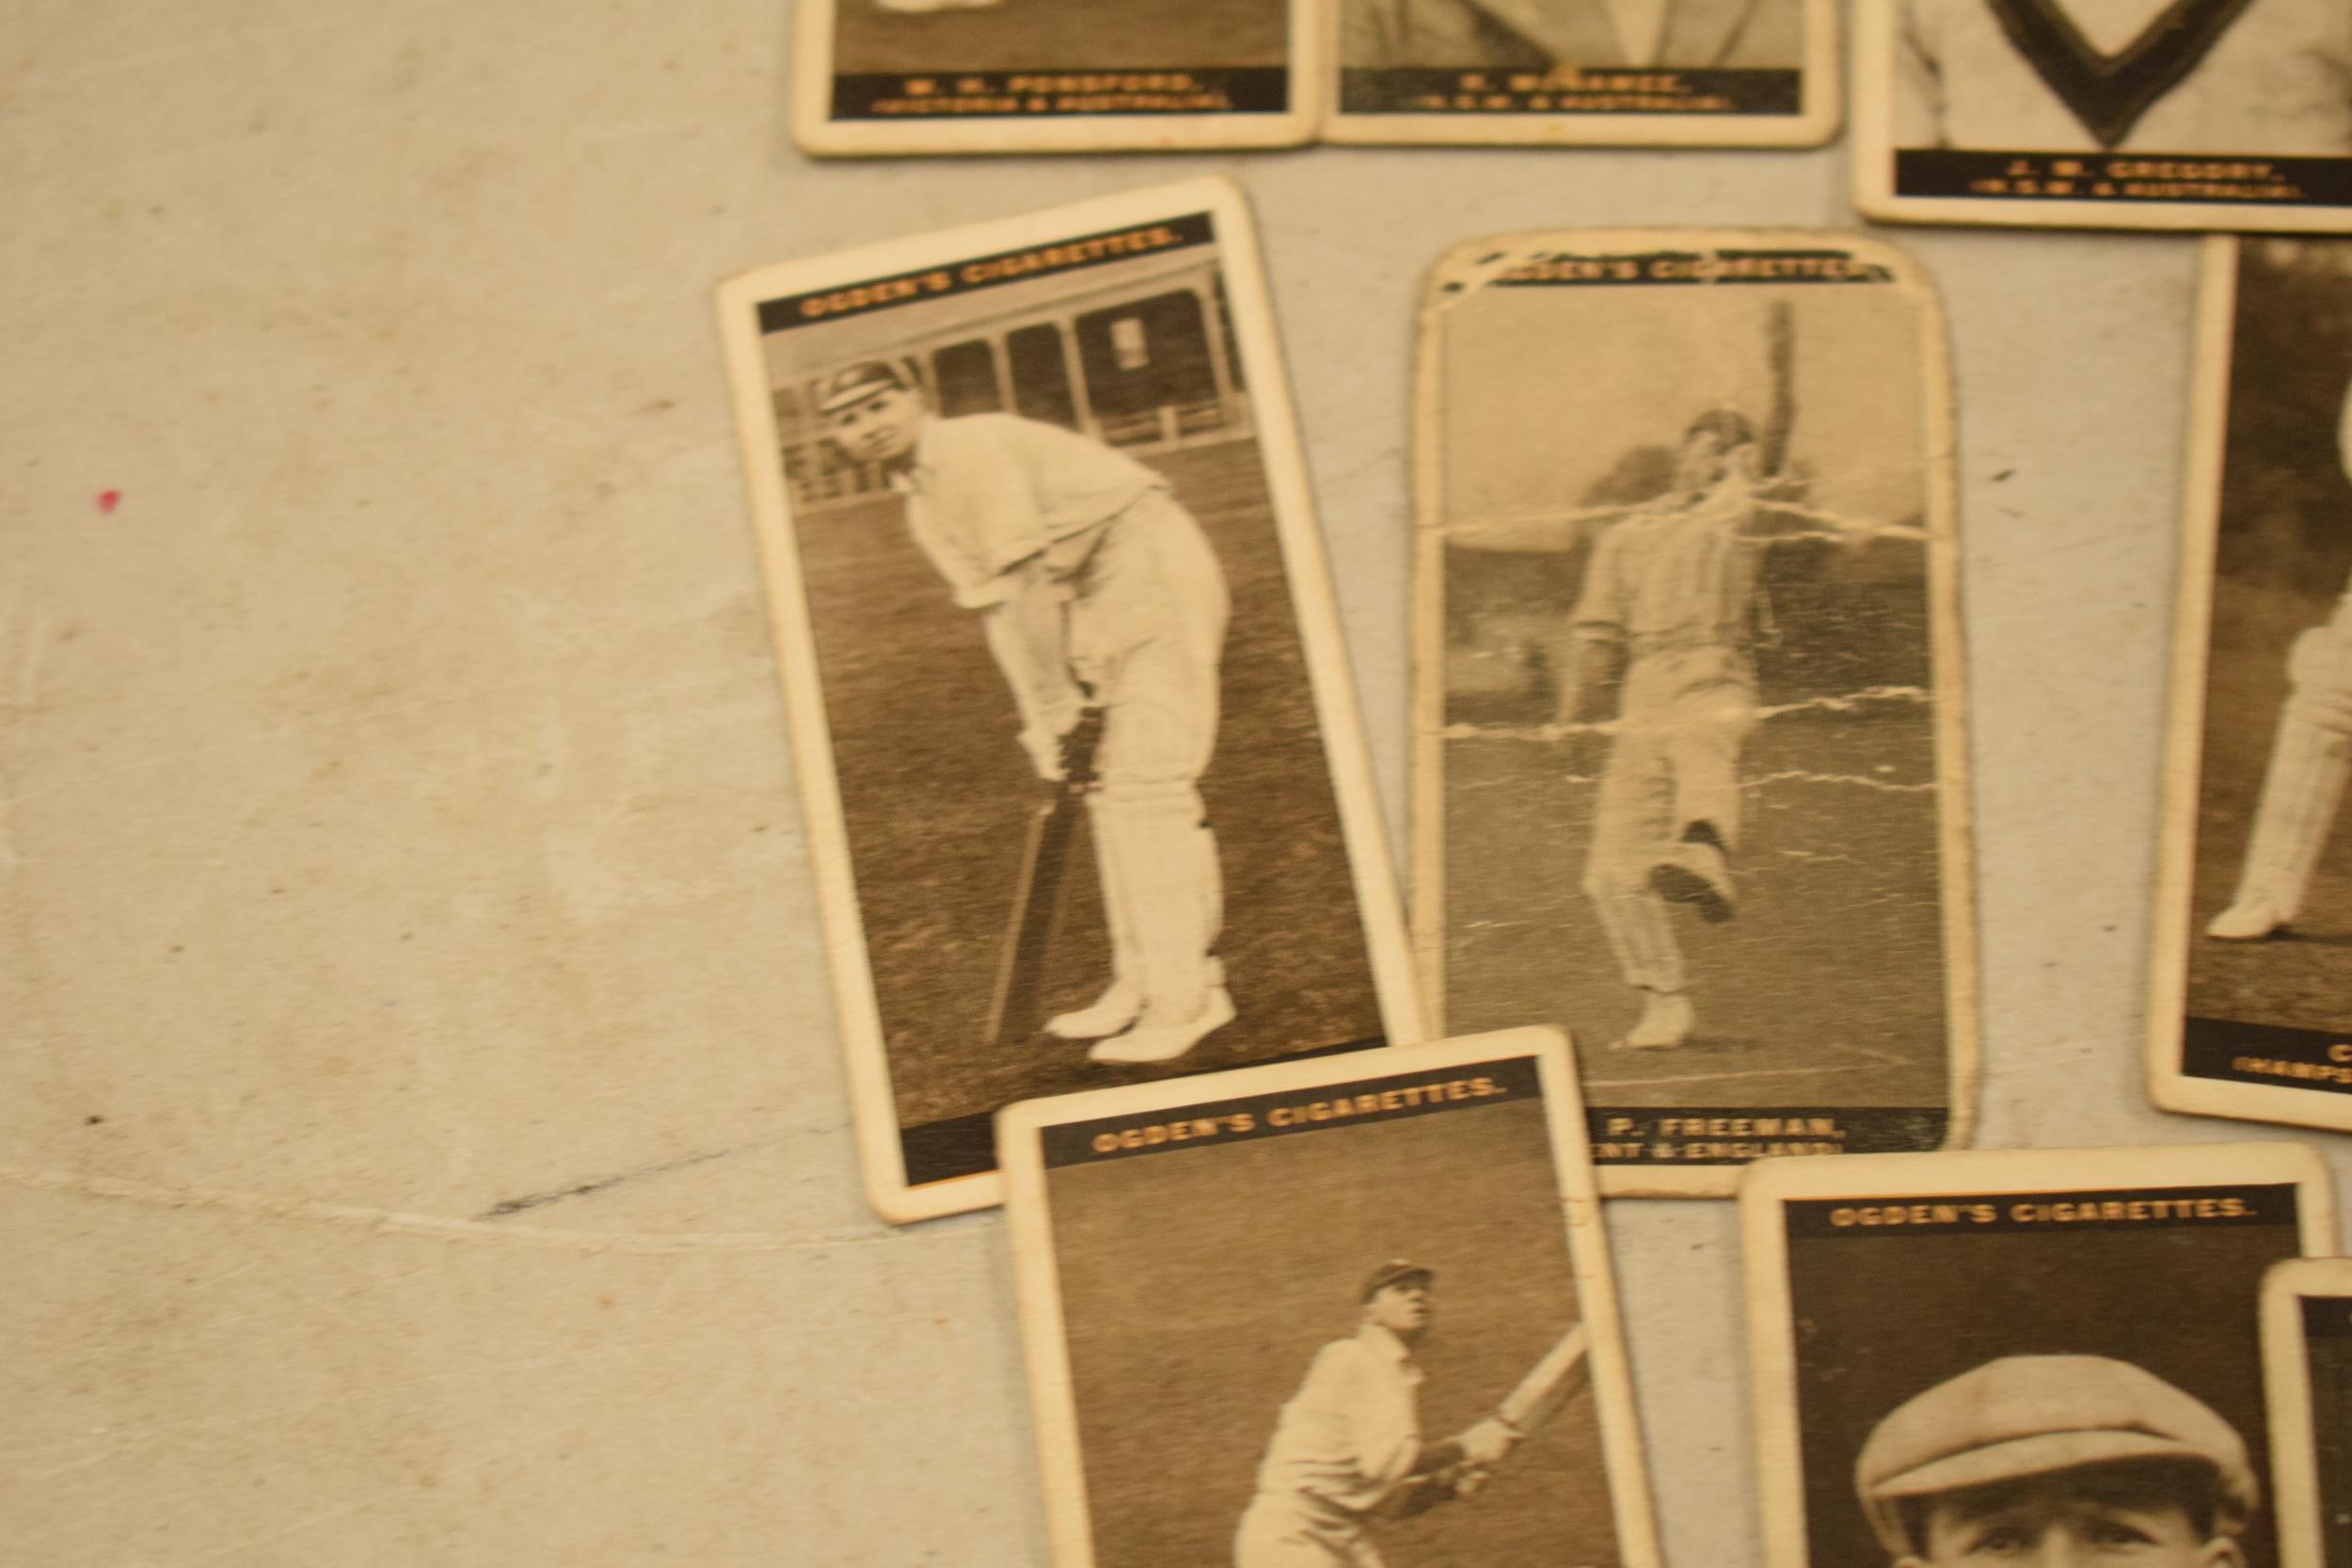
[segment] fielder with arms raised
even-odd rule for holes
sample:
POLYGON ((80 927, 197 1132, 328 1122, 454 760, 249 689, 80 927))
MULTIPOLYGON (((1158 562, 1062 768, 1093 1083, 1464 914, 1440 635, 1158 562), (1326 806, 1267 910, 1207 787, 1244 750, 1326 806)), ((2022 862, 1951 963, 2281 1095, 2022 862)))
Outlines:
MULTIPOLYGON (((2299 911, 2330 832, 2352 768, 2352 585, 2347 585, 2328 621, 2301 632, 2292 646, 2286 669, 2291 688, 2281 711, 2235 898, 2206 927, 2209 937, 2230 941, 2257 941, 2285 930, 2299 911)), ((2339 424, 2339 451, 2347 475, 2352 477, 2352 393, 2348 393, 2339 424)))
POLYGON ((833 372, 819 384, 818 404, 832 438, 853 461, 880 466, 905 499, 907 525, 961 609, 978 613, 987 644, 1009 684, 1022 721, 1019 737, 1041 780, 1062 781, 1072 759, 1064 752, 1089 709, 1101 713, 1101 737, 1086 797, 1113 956, 1113 979, 1094 1005, 1050 1020, 1046 1031, 1059 1038, 1097 1040, 1089 1054, 1104 1063, 1149 1063, 1178 1058, 1235 1016, 1214 949, 1222 925, 1222 870, 1197 784, 1214 751, 1218 718, 1220 657, 1229 613, 1228 589, 1214 552, 1194 518, 1171 498, 1167 479, 1106 446, 1060 427, 997 413, 944 419, 931 410, 911 366, 868 360, 833 372))
POLYGON ((1617 1048, 1664 1049, 1681 1045, 1694 1026, 1683 956, 1669 920, 1669 902, 1691 906, 1711 923, 1728 920, 1737 905, 1729 857, 1739 845, 1742 800, 1737 767, 1758 704, 1753 649, 1762 610, 1758 582, 1761 553, 1784 520, 1769 502, 1793 497, 1795 485, 1775 478, 1791 421, 1792 326, 1784 309, 1770 320, 1777 406, 1762 444, 1745 417, 1725 408, 1701 414, 1683 435, 1672 491, 1611 525, 1593 547, 1572 620, 1570 649, 1560 682, 1561 718, 1575 728, 1586 726, 1615 694, 1616 734, 1600 775, 1583 885, 1627 983, 1640 993, 1643 1011, 1617 1048))

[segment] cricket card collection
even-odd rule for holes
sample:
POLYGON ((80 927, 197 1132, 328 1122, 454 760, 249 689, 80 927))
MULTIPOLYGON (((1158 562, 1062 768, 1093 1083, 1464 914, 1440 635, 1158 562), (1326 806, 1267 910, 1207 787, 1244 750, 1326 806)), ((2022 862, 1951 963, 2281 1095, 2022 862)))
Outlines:
MULTIPOLYGON (((1980 964, 1951 349, 1933 280, 1899 248, 1839 230, 1665 228, 1431 236, 1414 393, 1409 723, 1411 922, 1399 899, 1251 213, 1237 184, 1200 179, 770 267, 723 285, 719 304, 867 1195, 893 1223, 1005 1206, 1055 1568, 1653 1568, 1661 1560, 1601 1199, 1738 1196, 1764 1559, 1774 1568, 2117 1563, 2152 1568, 2352 1568, 2352 1285, 2321 1160, 2295 1142, 1977 1150, 1980 964)), ((2145 1050, 2146 1097, 2162 1111, 2352 1131, 2352 857, 2335 828, 2352 773, 2352 5, 2325 0, 1868 0, 1853 8, 1853 205, 1888 222, 2268 231, 2205 241, 2185 465, 2145 1050)), ((1841 7, 1817 0, 802 0, 795 22, 793 136, 816 156, 1260 149, 1309 143, 1807 148, 1841 126, 1841 7)))

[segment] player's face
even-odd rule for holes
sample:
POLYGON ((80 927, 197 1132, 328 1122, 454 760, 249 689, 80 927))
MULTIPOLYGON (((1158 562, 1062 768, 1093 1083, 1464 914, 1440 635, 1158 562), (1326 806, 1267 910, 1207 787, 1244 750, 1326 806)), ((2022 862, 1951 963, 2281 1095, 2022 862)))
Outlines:
POLYGON ((1686 438, 1677 460, 1677 487, 1686 490, 1704 489, 1720 481, 1726 470, 1726 453, 1721 436, 1710 428, 1692 432, 1686 438))
POLYGON ((1905 1560, 1905 1567, 1944 1568, 2243 1568, 2238 1546, 2228 1537, 2207 1538, 2197 1529, 2186 1508, 2144 1496, 2120 1497, 2061 1472, 1931 1505, 1925 1519, 1925 1555, 1905 1560))
POLYGON ((1406 1278, 1383 1287, 1373 1295, 1366 1307, 1367 1320, 1399 1334, 1416 1334, 1426 1329, 1433 1316, 1433 1306, 1428 1282, 1419 1278, 1406 1278))
POLYGON ((920 396, 906 388, 887 388, 824 417, 828 435, 852 461, 862 464, 889 464, 904 459, 914 451, 925 408, 920 396))

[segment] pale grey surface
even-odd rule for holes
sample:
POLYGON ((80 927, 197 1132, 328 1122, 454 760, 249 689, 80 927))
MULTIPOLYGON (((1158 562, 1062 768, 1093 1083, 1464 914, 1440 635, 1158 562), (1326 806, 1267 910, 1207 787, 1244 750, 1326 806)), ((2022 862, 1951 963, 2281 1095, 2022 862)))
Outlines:
MULTIPOLYGON (((1314 151, 1220 158, 809 165, 782 136, 786 14, 768 1, 358 5, 346 0, 19 0, 0 44, 0 185, 13 194, 0 277, 8 485, 0 494, 0 1251, 14 1267, 0 1304, 0 1510, 24 1568, 560 1564, 1038 1565, 1044 1550, 1000 1223, 988 1216, 887 1234, 860 1201, 707 286, 754 264, 1216 168, 1256 198, 1393 836, 1405 797, 1407 351, 1418 274, 1445 246, 1477 232, 1572 224, 1846 222, 1841 154, 1314 151)), ((2136 1085, 2161 692, 2195 261, 2193 240, 1923 232, 1899 236, 1943 281, 1957 336, 1984 901, 1989 1145, 2272 1135, 2145 1110, 2136 1085)), ((1731 1209, 1645 1204, 1612 1212, 1669 1551, 1686 1568, 1743 1568, 1756 1560, 1731 1209)))

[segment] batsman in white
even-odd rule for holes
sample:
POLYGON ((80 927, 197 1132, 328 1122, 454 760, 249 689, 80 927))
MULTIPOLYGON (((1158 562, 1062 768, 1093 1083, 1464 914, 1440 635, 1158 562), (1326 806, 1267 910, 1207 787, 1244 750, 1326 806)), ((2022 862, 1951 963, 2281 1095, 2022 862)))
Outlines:
POLYGON ((1641 1015, 1614 1049, 1666 1049, 1683 1044, 1695 1023, 1684 958, 1670 922, 1669 903, 1689 905, 1712 924, 1731 919, 1738 898, 1728 858, 1740 841, 1742 800, 1737 764, 1756 719, 1757 689, 1753 657, 1760 554, 1778 528, 1770 501, 1788 499, 1793 486, 1763 476, 1777 465, 1789 424, 1788 317, 1776 312, 1772 332, 1779 405, 1762 449, 1747 420, 1733 410, 1710 410, 1690 424, 1679 450, 1673 490, 1610 526, 1594 546, 1586 567, 1560 684, 1561 717, 1576 731, 1588 726, 1613 689, 1618 726, 1599 780, 1584 885, 1625 979, 1641 995, 1641 1015))
POLYGON ((1113 979, 1093 1005, 1049 1020, 1046 1032, 1062 1039, 1095 1039, 1090 1057, 1107 1063, 1153 1063, 1178 1058, 1236 1016, 1215 948, 1222 925, 1222 868, 1197 784, 1214 752, 1219 711, 1219 663, 1229 613, 1228 587, 1209 542, 1159 474, 1098 442, 1060 427, 995 412, 946 419, 932 412, 912 366, 874 359, 835 371, 819 384, 818 404, 832 438, 854 461, 880 466, 905 499, 908 527, 962 609, 979 613, 986 643, 1009 684, 1023 723, 1018 736, 1042 781, 1065 778, 1064 748, 1089 707, 1102 713, 1101 739, 1086 797, 1113 956, 1113 979))
MULTIPOLYGON (((2347 585, 2328 621, 2302 631, 2291 647, 2286 668, 2291 690, 2283 703, 2241 877, 2233 902, 2206 927, 2209 937, 2229 941, 2256 941, 2285 930, 2300 911, 2310 882, 2332 829, 2352 767, 2352 585, 2347 585)), ((2352 476, 2352 393, 2348 393, 2339 422, 2339 455, 2348 476, 2352 476)))
POLYGON ((1361 1290, 1360 1323, 1353 1336, 1322 1346, 1298 1390, 1283 1407, 1257 1476, 1257 1492, 1240 1522, 1235 1544, 1235 1568, 1381 1568, 1382 1559, 1365 1529, 1375 1510, 1406 1514, 1477 1490, 1470 1478, 1504 1459, 1522 1435, 1499 1415, 1480 1420, 1454 1438, 1427 1444, 1421 1435, 1418 1401, 1422 1373, 1413 1355, 1431 1326, 1433 1270, 1393 1259, 1375 1270, 1361 1290))

